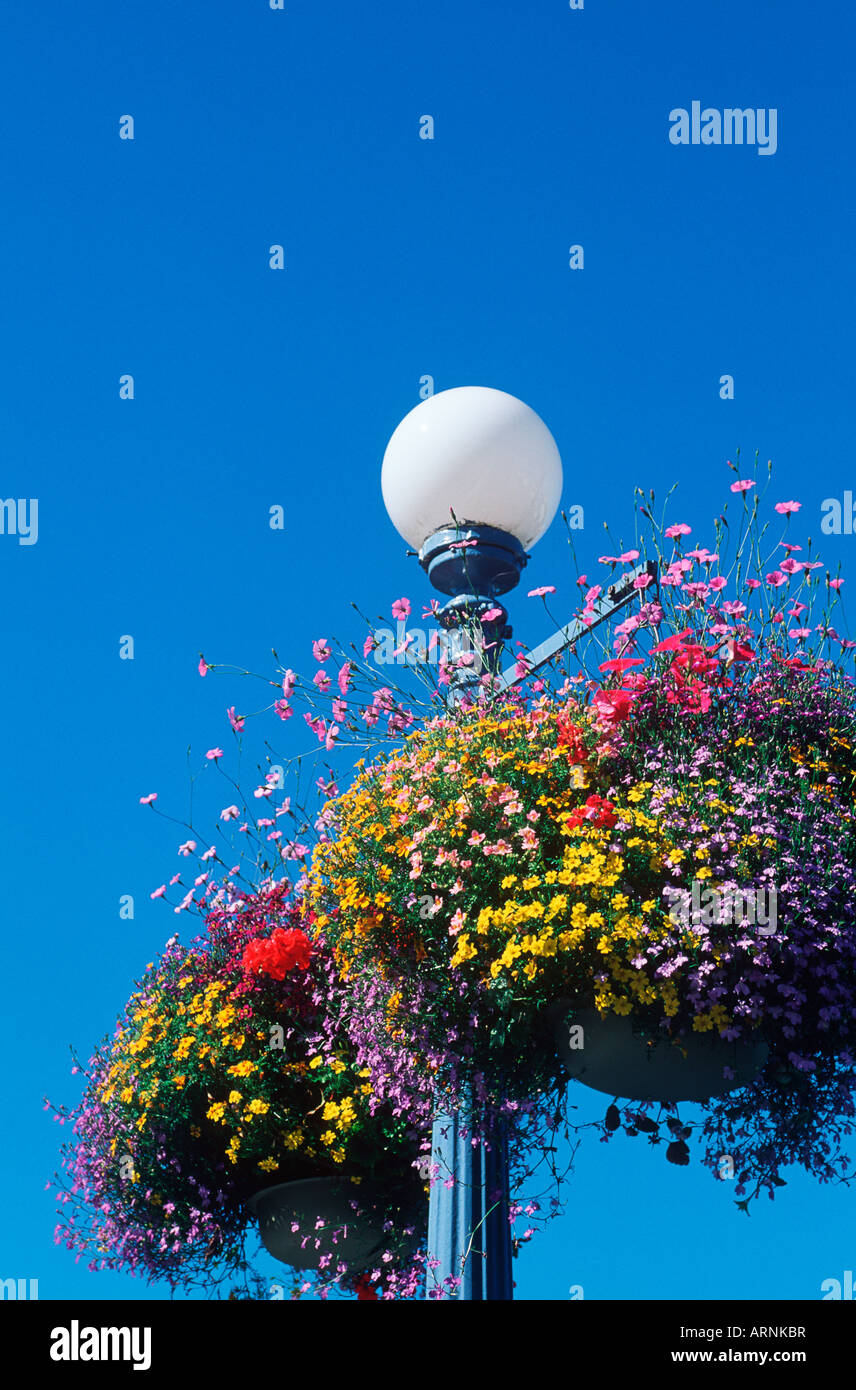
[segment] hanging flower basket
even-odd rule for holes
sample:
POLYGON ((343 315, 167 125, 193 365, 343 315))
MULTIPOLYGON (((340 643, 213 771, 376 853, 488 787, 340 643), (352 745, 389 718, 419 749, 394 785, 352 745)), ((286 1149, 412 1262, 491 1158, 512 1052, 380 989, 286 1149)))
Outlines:
POLYGON ((710 1034, 697 1034, 676 1040, 647 1040, 635 1029, 631 1017, 614 1015, 601 1016, 596 1009, 574 1008, 572 1001, 561 1000, 548 1011, 554 1030, 559 1057, 569 1077, 608 1095, 636 1101, 699 1102, 737 1090, 755 1081, 766 1063, 769 1051, 764 1041, 728 1041, 710 1034))
MULTIPOLYGON (((319 1269, 330 1263, 346 1263, 351 1274, 367 1270, 380 1261, 391 1240, 388 1223, 401 1213, 401 1206, 382 1185, 344 1176, 293 1181, 264 1189, 248 1200, 248 1208, 258 1218, 261 1242, 273 1257, 298 1270, 319 1269)), ((397 1224, 396 1235, 400 1238, 401 1226, 397 1224)))

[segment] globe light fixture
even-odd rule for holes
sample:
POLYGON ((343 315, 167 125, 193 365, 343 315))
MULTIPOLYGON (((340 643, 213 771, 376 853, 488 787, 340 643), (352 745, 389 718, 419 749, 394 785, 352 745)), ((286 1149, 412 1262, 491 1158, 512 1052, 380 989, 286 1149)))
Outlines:
POLYGON ((384 456, 381 481, 385 506, 396 529, 415 550, 435 589, 457 598, 459 610, 467 599, 491 599, 514 588, 528 559, 528 549, 544 534, 557 512, 562 488, 562 466, 558 448, 547 426, 528 405, 506 392, 486 387, 470 386, 449 389, 427 398, 406 415, 392 434, 384 456))

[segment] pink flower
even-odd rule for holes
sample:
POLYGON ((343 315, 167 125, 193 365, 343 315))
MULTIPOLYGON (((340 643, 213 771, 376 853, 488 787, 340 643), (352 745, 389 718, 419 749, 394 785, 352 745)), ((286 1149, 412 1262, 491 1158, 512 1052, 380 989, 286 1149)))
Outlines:
POLYGON ((727 578, 720 576, 715 576, 709 580, 709 586, 712 591, 719 592, 727 586, 727 578))
POLYGON ((528 597, 542 597, 556 592, 555 586, 543 586, 528 592, 528 597))
POLYGON ((761 587, 761 582, 754 578, 747 578, 745 581, 745 587, 751 590, 754 590, 761 587))
POLYGON ((412 613, 411 604, 408 598, 403 597, 394 601, 392 605, 392 617, 396 620, 404 620, 412 613))
POLYGON ((733 493, 744 493, 755 486, 754 480, 739 480, 734 482, 730 486, 730 491, 733 493))
POLYGON ((836 579, 828 581, 828 587, 839 591, 841 587, 845 581, 841 578, 836 579))
POLYGON ((628 717, 632 709, 633 697, 629 692, 622 690, 595 692, 594 701, 600 719, 609 726, 620 722, 628 717))
POLYGON ((239 808, 235 805, 231 805, 220 812, 220 819, 225 822, 239 818, 239 808))
POLYGON ((624 552, 618 557, 618 561, 624 563, 629 563, 638 559, 640 552, 632 548, 631 550, 624 552))
POLYGON ((209 668, 201 654, 198 665, 198 669, 200 676, 205 677, 209 668))
POLYGON ((288 669, 283 676, 282 685, 283 696, 285 700, 290 700, 292 694, 296 683, 296 675, 293 670, 288 669))
POLYGON ((665 536, 671 539, 676 539, 681 536, 691 534, 691 529, 686 523, 676 523, 665 529, 665 536))
POLYGON ((349 661, 345 661, 338 674, 337 679, 337 683, 342 697, 346 694, 349 687, 352 668, 352 663, 349 661))
POLYGON ((214 760, 223 756, 223 751, 220 747, 207 750, 206 757, 209 760, 214 760))
POLYGON ((678 650, 682 645, 687 637, 691 636, 693 632, 693 628, 686 628, 682 632, 673 634, 660 642, 651 648, 651 653, 669 652, 678 650))
POLYGON ((503 616, 503 609, 499 608, 491 608, 482 615, 481 622, 490 622, 500 618, 503 616))
POLYGON ((195 850, 197 846, 195 841, 189 839, 188 841, 179 846, 178 853, 186 857, 195 850))
POLYGON ((788 515, 797 511, 801 508, 801 503, 794 501, 789 501, 785 502, 780 502, 775 504, 775 510, 782 515, 788 515))
POLYGON ((792 639, 803 640, 807 638, 811 635, 811 630, 807 628, 796 628, 788 631, 788 637, 792 639))
POLYGON ((319 670, 313 678, 313 683, 315 683, 319 691, 323 694, 329 689, 331 683, 330 678, 325 671, 319 670))
POLYGON ((632 588, 639 590, 646 588, 653 582, 651 574, 647 574, 637 575, 632 584, 632 588))
POLYGON ((769 573, 765 576, 766 582, 773 587, 780 587, 787 582, 787 576, 780 569, 769 573))
POLYGON ((234 705, 227 710, 227 715, 232 729, 237 732, 243 730, 245 720, 244 716, 236 715, 234 705))
POLYGON ((312 644, 313 656, 317 662, 322 663, 330 657, 331 651, 326 638, 316 639, 312 644))
POLYGON ((622 673, 626 670, 632 667, 644 664, 644 658, 613 658, 600 664, 598 669, 602 672, 615 672, 622 673))
POLYGON ((449 926, 449 931, 450 935, 455 935, 459 933, 464 924, 465 920, 464 914, 460 908, 459 908, 451 919, 449 926))
POLYGON ((158 793, 152 793, 147 795, 140 798, 140 804, 151 804, 157 799, 158 793))
POLYGON ((363 647, 363 657, 367 658, 374 649, 376 645, 374 635, 370 633, 365 639, 363 647))
POLYGON ((329 751, 332 749, 339 735, 340 731, 339 727, 335 724, 332 724, 327 732, 325 740, 325 748, 329 751))
POLYGON ((285 721, 291 718, 294 712, 292 708, 286 699, 278 699, 274 704, 274 710, 280 719, 285 721))
POLYGON ((166 892, 166 885, 161 885, 160 887, 150 894, 150 898, 153 899, 159 898, 164 896, 166 892))
POLYGON ((795 574, 801 567, 801 563, 789 557, 781 562, 780 567, 781 571, 787 574, 795 574))

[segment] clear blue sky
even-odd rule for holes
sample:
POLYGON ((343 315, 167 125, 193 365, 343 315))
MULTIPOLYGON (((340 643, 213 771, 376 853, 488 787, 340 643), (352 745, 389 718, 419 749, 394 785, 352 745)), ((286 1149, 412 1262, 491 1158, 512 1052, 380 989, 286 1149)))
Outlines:
MULTIPOLYGON (((633 485, 681 488, 671 519, 687 520, 703 545, 731 478, 723 464, 737 449, 775 460, 778 497, 802 500, 799 530, 819 536, 820 502, 853 486, 854 173, 851 68, 856 22, 842 3, 589 0, 576 12, 564 0, 287 2, 283 13, 261 0, 149 0, 133 5, 21 0, 4 6, 0 52, 0 258, 3 276, 0 496, 40 499, 37 544, 0 535, 3 938, 4 1143, 0 1149, 0 1277, 39 1277, 41 1297, 146 1297, 137 1280, 88 1272, 52 1244, 53 1203, 43 1186, 55 1167, 60 1131, 41 1110, 41 1096, 73 1100, 67 1044, 86 1050, 112 1023, 134 977, 174 930, 177 918, 148 894, 177 866, 175 832, 137 804, 152 789, 176 815, 187 806, 186 750, 226 744, 225 706, 246 704, 244 683, 198 679, 197 655, 267 671, 272 645, 287 664, 306 666, 310 638, 363 636, 349 600, 376 614, 400 594, 427 600, 430 590, 383 513, 378 476, 386 440, 430 373, 437 387, 488 384, 522 397, 549 423, 566 463, 565 503, 585 507, 581 555, 593 569, 606 521, 630 539, 633 485), (778 150, 670 145, 668 113, 697 99, 703 106, 777 108, 778 150), (270 244, 285 245, 286 270, 268 269, 270 244), (119 921, 118 898, 135 895, 135 921, 119 921), (570 244, 584 244, 585 270, 568 269, 570 244), (121 374, 134 374, 136 399, 119 400, 121 374), (268 508, 285 506, 285 530, 268 529, 268 508), (121 635, 135 637, 135 660, 118 660, 121 635), (418 139, 421 115, 435 117, 435 140, 418 139), (734 375, 735 400, 719 399, 721 374, 734 375), (124 114, 135 117, 134 142, 118 139, 124 114)), ((636 1140, 584 1143, 565 1216, 517 1262, 518 1297, 563 1298, 579 1283, 588 1298, 819 1297, 821 1281, 855 1265, 854 1192, 797 1178, 747 1219, 699 1164, 676 1170, 636 1140)), ((560 525, 537 547, 526 585, 556 583, 556 612, 570 613, 575 597, 560 525)), ((533 643, 548 631, 540 605, 511 596, 516 633, 533 643)), ((856 538, 823 538, 823 554, 856 578, 856 538)), ((584 1115, 602 1114, 602 1100, 580 1091, 584 1115)))

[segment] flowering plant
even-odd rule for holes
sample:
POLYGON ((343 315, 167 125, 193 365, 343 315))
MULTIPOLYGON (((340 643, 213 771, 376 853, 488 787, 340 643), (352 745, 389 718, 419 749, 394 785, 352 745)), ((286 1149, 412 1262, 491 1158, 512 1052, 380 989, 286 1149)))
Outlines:
MULTIPOLYGON (((713 1138, 706 1159, 715 1168, 724 1149, 739 1157, 742 1193, 751 1179, 772 1192, 783 1164, 798 1160, 826 1181, 847 1170, 838 1146, 853 1117, 856 1012, 856 818, 854 811, 856 686, 822 648, 833 641, 847 654, 855 644, 837 634, 828 618, 809 626, 815 560, 796 560, 791 542, 778 562, 761 559, 756 505, 745 501, 755 482, 743 479, 734 488, 745 506, 735 562, 728 569, 720 523, 716 549, 681 550, 689 526, 657 527, 646 506, 663 592, 649 598, 650 573, 638 579, 640 606, 613 629, 614 656, 604 652, 597 679, 584 669, 551 694, 541 678, 530 683, 538 697, 496 704, 489 674, 458 709, 423 724, 400 748, 362 767, 353 787, 326 809, 336 834, 316 850, 308 897, 349 979, 380 973, 390 984, 386 1028, 395 1037, 402 1029, 430 1072, 455 1084, 475 1077, 491 1096, 531 1094, 556 1079, 538 1034, 538 1018, 561 996, 607 1015, 629 1015, 641 1036, 665 1045, 699 1034, 763 1044, 768 1063, 742 1097, 708 1101, 704 1132, 713 1138), (778 591, 790 584, 790 628, 786 628, 778 591), (724 596, 731 582, 742 596, 724 596)), ((592 622, 601 588, 582 577, 581 625, 592 622)), ((601 558, 611 568, 640 559, 635 548, 601 558)), ((826 576, 826 594, 835 601, 843 581, 826 576)), ((628 1112, 627 1131, 638 1134, 639 1108, 628 1112)), ((788 520, 800 504, 775 507, 788 520)))
MULTIPOLYGON (((405 1119, 373 1104, 368 1072, 357 1063, 340 1019, 341 991, 333 964, 320 939, 310 943, 305 912, 288 898, 288 881, 279 880, 251 896, 238 892, 210 905, 206 933, 186 949, 174 941, 144 975, 112 1038, 105 1041, 88 1064, 86 1094, 72 1117, 76 1139, 65 1150, 70 1212, 56 1233, 71 1248, 93 1255, 95 1267, 125 1268, 187 1287, 215 1264, 231 1275, 245 1264, 243 1241, 248 1222, 247 1201, 267 1185, 337 1173, 378 1179, 407 1190, 416 1226, 424 1219, 424 1197, 412 1166, 418 1152, 418 1136, 405 1119)), ((387 1258, 395 1275, 396 1238, 392 1237, 387 1258)), ((340 1280, 347 1270, 328 1258, 327 1264, 340 1280)))

